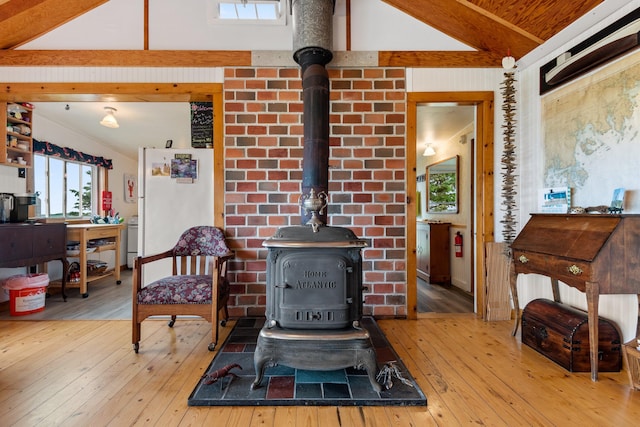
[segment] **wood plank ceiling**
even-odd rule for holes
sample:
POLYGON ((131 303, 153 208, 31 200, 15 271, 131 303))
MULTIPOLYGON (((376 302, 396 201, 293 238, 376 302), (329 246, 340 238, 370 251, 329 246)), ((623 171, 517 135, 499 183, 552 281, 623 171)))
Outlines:
MULTIPOLYGON (((436 67, 499 67, 502 59, 509 51, 518 60, 605 0, 584 0, 579 2, 546 0, 381 0, 386 3, 465 44, 477 51, 379 51, 378 56, 379 66, 436 67)), ((185 63, 185 55, 199 60, 197 66, 242 66, 251 65, 250 52, 210 51, 206 56, 197 51, 116 51, 112 50, 80 51, 35 51, 13 50, 17 47, 104 3, 109 0, 0 0, 0 65, 11 66, 39 65, 118 66, 171 66, 185 63)))

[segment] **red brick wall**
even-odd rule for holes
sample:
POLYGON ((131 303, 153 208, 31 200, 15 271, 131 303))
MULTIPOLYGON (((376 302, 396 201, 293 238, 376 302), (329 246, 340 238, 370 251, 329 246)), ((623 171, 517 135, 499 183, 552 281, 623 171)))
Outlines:
MULTIPOLYGON (((331 92, 330 121, 329 225, 348 227, 370 244, 363 252, 363 278, 366 288, 364 314, 380 317, 406 317, 405 229, 405 74, 403 69, 381 68, 329 69, 331 92)), ((224 92, 225 152, 225 227, 236 255, 232 268, 233 295, 230 301, 230 316, 264 315, 265 306, 266 250, 262 248, 262 242, 282 226, 300 224, 298 200, 301 190, 303 137, 301 74, 299 68, 231 68, 225 70, 224 92)))

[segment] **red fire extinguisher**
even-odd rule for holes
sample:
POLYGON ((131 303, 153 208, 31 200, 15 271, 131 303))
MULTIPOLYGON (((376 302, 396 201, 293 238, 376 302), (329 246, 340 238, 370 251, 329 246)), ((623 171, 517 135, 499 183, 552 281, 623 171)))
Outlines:
POLYGON ((455 252, 455 256, 459 258, 463 256, 463 238, 460 232, 458 231, 455 236, 454 239, 455 252))

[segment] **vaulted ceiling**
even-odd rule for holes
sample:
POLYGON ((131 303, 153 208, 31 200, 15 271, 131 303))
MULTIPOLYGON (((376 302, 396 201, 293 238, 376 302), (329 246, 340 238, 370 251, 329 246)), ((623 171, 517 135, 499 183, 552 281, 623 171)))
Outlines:
MULTIPOLYGON (((564 1, 543 0, 381 0, 386 3, 463 43, 477 51, 379 51, 379 66, 438 67, 499 67, 501 58, 509 52, 518 60, 604 1, 600 0, 564 1)), ((109 0, 0 0, 0 65, 100 65, 157 66, 159 61, 165 66, 185 63, 184 58, 194 52, 188 51, 67 51, 62 55, 57 51, 43 51, 13 50, 109 0)), ((208 54, 204 63, 200 54, 200 66, 250 65, 251 58, 248 53, 221 52, 208 54)), ((148 11, 148 0, 145 0, 145 11, 148 11)))

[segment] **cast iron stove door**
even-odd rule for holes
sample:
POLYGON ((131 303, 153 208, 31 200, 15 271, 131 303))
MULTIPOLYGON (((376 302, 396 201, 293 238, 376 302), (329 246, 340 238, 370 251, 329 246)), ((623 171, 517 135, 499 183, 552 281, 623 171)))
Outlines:
POLYGON ((342 328, 350 325, 353 320, 351 312, 354 304, 353 298, 349 296, 349 284, 358 285, 354 280, 354 268, 350 259, 338 250, 314 249, 300 250, 282 254, 276 265, 274 281, 274 298, 276 302, 274 315, 280 326, 287 328, 321 329, 328 328, 342 328))

